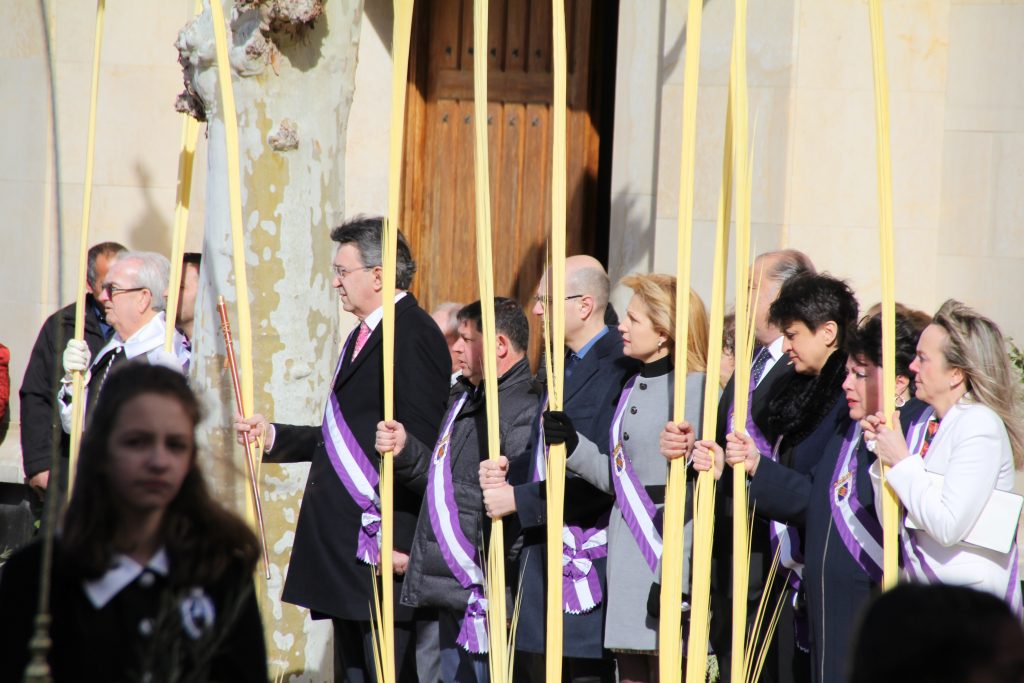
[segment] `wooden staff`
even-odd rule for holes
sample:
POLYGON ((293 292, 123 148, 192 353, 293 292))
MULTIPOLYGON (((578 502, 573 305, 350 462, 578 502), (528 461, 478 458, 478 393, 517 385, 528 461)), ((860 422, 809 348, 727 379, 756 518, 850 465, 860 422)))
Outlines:
MULTIPOLYGON (((488 458, 496 461, 500 456, 500 435, 495 312, 494 307, 494 291, 487 113, 488 0, 474 0, 474 154, 477 269, 482 315, 483 366, 488 458)), ((486 587, 490 677, 492 683, 507 683, 511 680, 512 664, 506 632, 506 615, 505 592, 506 587, 503 521, 495 518, 492 522, 487 555, 486 587)))
MULTIPOLYGON (((254 502, 255 517, 257 521, 266 578, 270 580, 270 572, 269 559, 265 534, 258 480, 251 442, 246 438, 244 442, 251 495, 254 502)), ((236 400, 236 408, 241 415, 246 416, 246 410, 242 395, 226 303, 223 296, 219 296, 217 306, 224 338, 226 353, 236 400)))
MULTIPOLYGON (((92 197, 95 148, 95 136, 100 62, 105 10, 105 0, 97 0, 92 72, 87 138, 86 161, 83 195, 82 218, 80 234, 79 274, 75 313, 74 338, 84 342, 85 320, 86 284, 88 268, 89 233, 92 197)), ((74 371, 72 375, 72 411, 69 454, 68 497, 72 493, 82 435, 85 406, 84 393, 84 372, 74 371)))
MULTIPOLYGON (((869 4, 876 112, 880 255, 882 292, 882 354, 884 415, 891 420, 895 410, 896 378, 895 355, 895 287, 893 233, 893 209, 888 94, 883 20, 879 0, 870 0, 869 4)), ((881 470, 884 493, 882 501, 883 535, 883 589, 893 588, 898 581, 898 551, 899 503, 894 491, 886 480, 888 467, 882 465, 881 470)))
MULTIPOLYGON (((566 133, 567 127, 567 65, 566 26, 564 0, 552 0, 552 66, 553 70, 551 220, 549 285, 551 290, 550 306, 551 328, 550 351, 554 384, 549 384, 549 411, 561 411, 563 407, 564 374, 565 288, 567 165, 566 133)), ((564 514, 566 451, 564 444, 554 444, 549 448, 546 486, 547 508, 546 543, 546 681, 560 681, 563 648, 562 529, 564 514)))
MULTIPOLYGON (((686 678, 687 683, 702 683, 706 680, 707 650, 709 631, 711 559, 714 521, 714 503, 716 486, 713 470, 698 474, 694 501, 693 552, 690 628, 687 651, 686 678)), ((711 302, 709 312, 710 322, 709 339, 720 340, 722 336, 728 249, 729 218, 731 198, 732 162, 732 96, 730 95, 727 110, 722 180, 717 216, 711 302)), ((716 434, 718 399, 718 382, 721 360, 721 343, 712 343, 709 348, 703 407, 703 421, 701 432, 704 439, 714 439, 716 434)))
MULTIPOLYGON (((696 123, 702 14, 702 0, 690 0, 688 7, 683 99, 683 117, 676 265, 677 279, 675 309, 675 368, 673 421, 678 423, 685 419, 690 304, 696 133, 696 123)), ((663 544, 659 628, 659 672, 661 682, 672 683, 679 680, 682 673, 681 604, 683 563, 687 560, 683 555, 687 486, 685 460, 677 459, 670 463, 663 521, 663 544)))

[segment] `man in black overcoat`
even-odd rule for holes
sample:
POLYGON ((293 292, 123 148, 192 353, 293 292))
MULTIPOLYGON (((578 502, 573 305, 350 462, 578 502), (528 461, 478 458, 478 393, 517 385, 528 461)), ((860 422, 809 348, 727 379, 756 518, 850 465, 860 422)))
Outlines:
MULTIPOLYGON (((261 414, 236 422, 236 431, 256 437, 266 432, 265 462, 311 462, 282 600, 311 609, 314 618, 332 618, 334 626, 336 679, 358 683, 376 680, 370 624, 373 568, 356 556, 361 538, 379 546, 379 533, 341 479, 341 472, 331 460, 321 427, 269 424, 261 414)), ((342 417, 370 468, 376 473, 380 460, 374 448, 377 423, 383 419, 383 392, 381 219, 359 217, 333 230, 330 237, 338 244, 333 263, 334 283, 344 307, 361 321, 346 341, 332 388, 342 417)), ((408 246, 399 235, 396 281, 394 375, 395 416, 420 442, 433 443, 437 436, 449 393, 450 357, 443 334, 408 290, 415 268, 408 246)), ((394 544, 395 596, 400 595, 422 496, 396 482, 394 493, 394 544)), ((415 680, 412 609, 395 602, 395 663, 398 680, 415 680)))
MULTIPOLYGON (((60 416, 56 409, 57 395, 61 385, 61 367, 60 356, 68 340, 74 337, 76 303, 72 303, 51 315, 42 326, 33 347, 19 392, 23 466, 29 486, 42 498, 49 485, 52 453, 56 445, 62 458, 60 489, 65 490, 67 478, 67 461, 70 443, 69 436, 60 428, 60 416)), ((108 268, 117 255, 126 250, 123 245, 113 242, 104 242, 93 246, 88 250, 86 279, 89 290, 86 295, 84 339, 93 357, 101 350, 113 334, 113 328, 105 322, 103 306, 98 302, 108 268)))

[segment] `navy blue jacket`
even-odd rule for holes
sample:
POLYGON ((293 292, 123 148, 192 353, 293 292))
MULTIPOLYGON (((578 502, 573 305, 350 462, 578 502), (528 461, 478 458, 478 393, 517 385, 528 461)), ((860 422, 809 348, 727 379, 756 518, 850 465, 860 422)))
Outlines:
MULTIPOLYGON (((766 459, 762 460, 750 484, 750 499, 760 513, 803 528, 802 539, 806 563, 802 574, 811 628, 812 680, 824 682, 845 680, 849 668, 848 657, 855 626, 859 621, 859 614, 878 587, 849 552, 836 528, 831 509, 835 471, 847 430, 851 424, 849 417, 840 414, 832 424, 831 434, 820 461, 808 472, 797 471, 766 459)), ((873 488, 868 471, 875 458, 861 442, 857 454, 857 479, 855 489, 861 505, 875 515, 873 488)), ((900 411, 904 432, 928 405, 913 399, 900 411)))
MULTIPOLYGON (((539 435, 539 414, 531 432, 530 446, 510 463, 509 481, 513 484, 519 524, 523 527, 523 547, 520 559, 521 608, 517 631, 516 650, 542 654, 545 650, 546 616, 545 609, 546 533, 545 482, 533 482, 533 450, 539 435)), ((598 444, 606 443, 615 407, 625 381, 639 371, 639 363, 623 355, 621 334, 610 326, 607 332, 574 367, 566 380, 563 407, 578 432, 598 444)), ((563 656, 597 659, 603 657, 604 601, 592 611, 581 615, 565 615, 563 627, 563 656)), ((565 495, 565 522, 591 527, 612 509, 614 499, 571 473, 567 473, 565 495)), ((593 562, 605 591, 606 558, 593 562)))

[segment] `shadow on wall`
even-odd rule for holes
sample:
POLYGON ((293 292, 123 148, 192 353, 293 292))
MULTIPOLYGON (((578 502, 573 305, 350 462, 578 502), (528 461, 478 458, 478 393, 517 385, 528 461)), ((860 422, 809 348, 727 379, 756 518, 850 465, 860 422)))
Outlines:
POLYGON ((654 266, 655 206, 656 197, 634 193, 628 185, 613 196, 611 214, 613 222, 620 221, 624 224, 610 226, 612 235, 609 248, 609 273, 614 291, 619 279, 633 272, 650 272, 654 266))
POLYGON ((144 198, 144 211, 130 222, 127 247, 132 250, 152 251, 170 256, 172 237, 172 227, 164 219, 166 208, 162 211, 153 198, 150 173, 148 169, 142 162, 137 160, 135 166, 137 185, 144 198))

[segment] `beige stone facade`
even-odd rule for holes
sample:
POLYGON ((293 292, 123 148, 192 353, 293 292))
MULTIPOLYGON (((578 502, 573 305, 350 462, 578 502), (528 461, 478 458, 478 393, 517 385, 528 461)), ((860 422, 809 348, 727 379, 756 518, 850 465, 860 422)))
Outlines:
MULTIPOLYGON (((993 317, 1013 338, 1024 340, 1024 131, 1024 1, 891 0, 884 3, 890 85, 898 300, 930 312, 949 296, 961 299, 993 317)), ((867 6, 864 0, 751 0, 748 49, 754 172, 753 243, 758 252, 787 245, 807 251, 819 268, 851 280, 866 308, 879 298, 874 102, 867 6)), ((45 52, 37 1, 11 0, 0 4, 0 229, 6 247, 1 251, 0 340, 11 349, 12 421, 0 448, 0 482, 21 482, 17 390, 40 323, 75 292, 95 3, 49 1, 54 41, 64 236, 58 253, 45 52)), ((192 13, 193 0, 109 0, 102 60, 90 242, 116 239, 134 248, 170 252, 181 120, 172 107, 182 82, 174 41, 192 13)), ((677 225, 685 2, 623 0, 620 5, 611 201, 610 269, 613 280, 634 271, 673 271, 677 225)), ((340 186, 311 192, 310 223, 319 226, 359 212, 384 212, 387 192, 391 9, 390 0, 328 0, 328 21, 323 40, 346 40, 358 64, 344 75, 351 97, 333 165, 323 173, 340 186)), ((694 288, 707 300, 716 202, 718 197, 732 21, 732 2, 705 2, 698 122, 694 259, 694 288)), ((320 393, 310 399, 309 386, 326 384, 333 360, 321 344, 263 364, 269 379, 257 378, 258 398, 273 402, 291 420, 316 423, 320 393), (290 374, 298 361, 308 372, 290 374)), ((301 637, 271 627, 268 645, 279 659, 274 672, 307 669, 302 680, 326 680, 330 671, 328 640, 303 617, 288 617, 273 594, 267 616, 301 619, 301 637)), ((279 591, 304 472, 282 469, 266 472, 286 524, 274 528, 275 576, 269 590, 279 591)), ((302 200, 276 187, 284 214, 256 196, 267 188, 247 187, 252 232, 268 221, 302 222, 294 207, 302 200)), ((188 249, 202 250, 206 183, 206 139, 200 137, 188 249)), ((248 133, 264 133, 283 116, 296 120, 302 135, 302 96, 250 114, 248 133)), ((264 226, 254 264, 301 257, 264 226)), ((300 264, 306 291, 327 289, 310 279, 310 271, 326 274, 328 254, 300 264)), ((263 74, 262 87, 280 77, 300 77, 285 62, 283 75, 263 74)), ((320 312, 317 324, 338 325, 332 311, 320 312)), ((268 322, 285 320, 274 310, 257 311, 268 322)), ((293 287, 280 296, 298 303, 302 294, 293 287)), ((622 308, 626 294, 619 288, 614 301, 622 308)), ((242 177, 261 177, 250 166, 242 177)))

